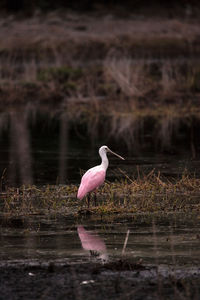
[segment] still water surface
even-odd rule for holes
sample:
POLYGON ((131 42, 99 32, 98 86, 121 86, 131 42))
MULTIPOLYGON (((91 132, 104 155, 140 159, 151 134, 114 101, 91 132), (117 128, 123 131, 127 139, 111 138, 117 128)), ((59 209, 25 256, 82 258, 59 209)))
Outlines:
POLYGON ((72 262, 78 262, 102 260, 110 260, 121 257, 124 243, 127 234, 127 230, 130 230, 125 251, 125 255, 132 258, 136 262, 142 259, 144 263, 156 264, 179 265, 196 265, 200 263, 200 222, 197 216, 192 215, 187 218, 182 214, 157 217, 142 216, 134 218, 134 216, 119 217, 114 220, 109 220, 95 221, 94 219, 76 220, 71 216, 50 218, 40 215, 35 216, 24 219, 13 219, 6 223, 1 219, 2 224, 1 228, 0 261, 11 260, 22 260, 26 259, 37 260, 58 260, 72 262))

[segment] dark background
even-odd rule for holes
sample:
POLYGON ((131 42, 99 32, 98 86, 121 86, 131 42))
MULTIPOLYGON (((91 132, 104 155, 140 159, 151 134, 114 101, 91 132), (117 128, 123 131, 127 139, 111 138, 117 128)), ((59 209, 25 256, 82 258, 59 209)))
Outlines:
POLYGON ((185 15, 187 12, 192 14, 198 16, 200 9, 200 1, 196 0, 175 0, 177 1, 169 0, 168 1, 162 0, 153 0, 149 1, 141 0, 126 0, 122 1, 118 0, 95 0, 83 0, 79 1, 69 0, 31 0, 33 1, 25 0, 1 0, 0 7, 1 13, 8 13, 33 14, 35 10, 45 11, 44 12, 53 10, 57 9, 74 10, 84 12, 91 12, 96 11, 103 12, 107 11, 107 12, 111 11, 117 14, 131 13, 156 14, 163 14, 168 17, 172 17, 175 15, 185 15))

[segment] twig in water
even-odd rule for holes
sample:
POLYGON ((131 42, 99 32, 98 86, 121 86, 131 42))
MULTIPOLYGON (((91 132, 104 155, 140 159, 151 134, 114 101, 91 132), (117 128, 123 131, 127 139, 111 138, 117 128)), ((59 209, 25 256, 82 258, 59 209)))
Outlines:
POLYGON ((126 236, 123 247, 122 251, 122 255, 126 254, 125 253, 125 251, 127 244, 129 236, 130 231, 128 228, 126 236))

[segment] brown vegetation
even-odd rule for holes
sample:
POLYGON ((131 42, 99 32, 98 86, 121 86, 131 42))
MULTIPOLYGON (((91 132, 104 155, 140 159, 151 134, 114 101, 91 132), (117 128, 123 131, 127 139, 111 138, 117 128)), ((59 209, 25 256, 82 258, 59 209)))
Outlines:
POLYGON ((152 19, 140 20, 136 18, 121 19, 113 16, 100 16, 50 13, 44 16, 39 14, 29 19, 20 20, 9 17, 0 20, 0 104, 11 103, 44 100, 58 101, 74 96, 79 99, 96 98, 122 99, 130 98, 132 102, 141 97, 148 97, 148 101, 182 95, 183 93, 200 92, 199 81, 200 67, 198 62, 190 63, 185 60, 181 61, 180 56, 191 57, 199 53, 199 23, 186 20, 152 19), (179 60, 173 61, 178 56, 179 60), (161 57, 166 59, 160 61, 161 57), (157 62, 151 59, 156 58, 157 62))
MULTIPOLYGON (((98 190, 97 206, 93 206, 90 211, 99 215, 110 213, 123 213, 152 212, 199 211, 200 208, 198 199, 200 192, 200 180, 187 174, 183 174, 181 178, 176 180, 174 179, 161 178, 160 174, 156 174, 152 171, 148 175, 141 177, 139 174, 137 179, 132 178, 123 173, 124 180, 111 183, 107 181, 102 188, 98 190)), ((5 216, 22 215, 37 213, 41 212, 50 214, 59 213, 67 214, 70 213, 84 212, 83 208, 87 204, 83 201, 76 200, 77 186, 73 185, 67 186, 48 186, 41 188, 33 186, 17 188, 7 188, 6 192, 2 193, 1 210, 5 216)))

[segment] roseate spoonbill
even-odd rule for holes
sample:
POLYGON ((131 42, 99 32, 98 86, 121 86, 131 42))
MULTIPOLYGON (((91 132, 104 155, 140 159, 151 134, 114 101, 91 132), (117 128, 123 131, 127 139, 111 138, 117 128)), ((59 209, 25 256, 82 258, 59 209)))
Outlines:
MULTIPOLYGON (((86 194, 95 190, 100 186, 102 185, 105 179, 106 173, 106 171, 108 167, 109 162, 107 156, 107 152, 109 152, 121 159, 124 160, 124 158, 110 150, 107 146, 101 146, 99 150, 99 154, 102 160, 100 165, 94 167, 89 169, 83 176, 81 180, 81 183, 78 190, 77 198, 81 200, 83 199, 83 198, 86 194)), ((88 208, 89 206, 89 201, 90 199, 88 197, 88 208)))

